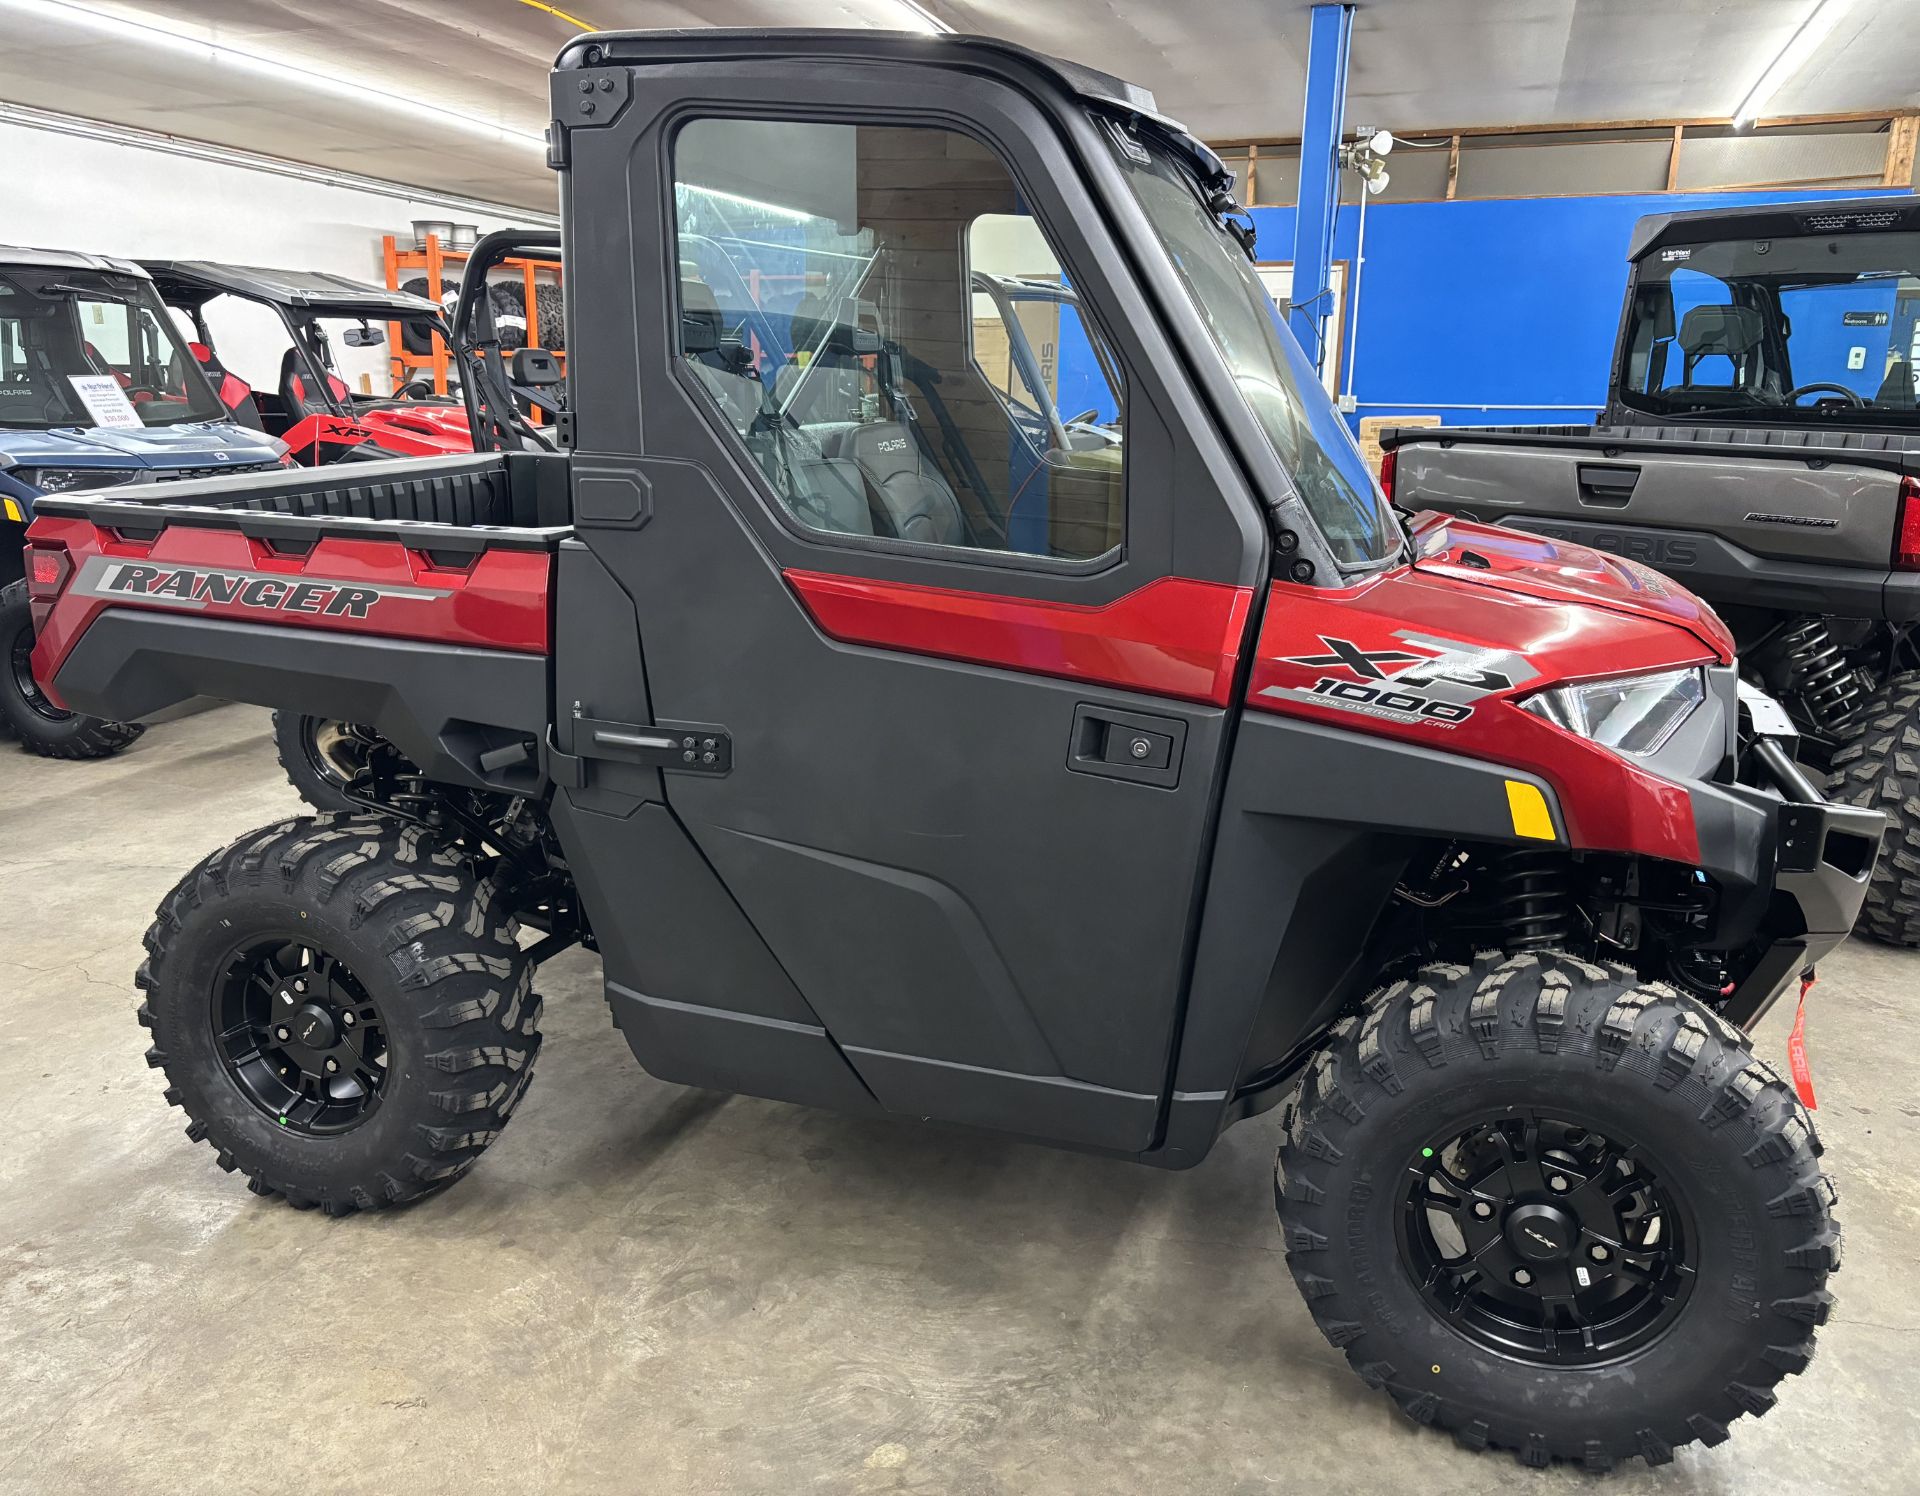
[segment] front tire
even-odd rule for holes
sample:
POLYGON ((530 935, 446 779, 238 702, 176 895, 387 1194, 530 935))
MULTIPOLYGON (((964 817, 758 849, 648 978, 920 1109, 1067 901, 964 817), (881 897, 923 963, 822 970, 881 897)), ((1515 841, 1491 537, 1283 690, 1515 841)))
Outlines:
POLYGON ((1831 758, 1831 793, 1847 803, 1881 810, 1888 820, 1882 850, 1855 930, 1890 944, 1910 948, 1920 946, 1920 672, 1893 676, 1874 693, 1847 743, 1831 758))
POLYGON ((147 1062, 166 1074, 166 1100, 187 1112, 189 1139, 210 1144, 222 1169, 244 1173, 253 1192, 334 1214, 412 1201, 459 1179, 497 1137, 524 1093, 538 1049, 541 1000, 531 991, 532 967, 493 880, 479 878, 426 828, 372 815, 304 817, 251 833, 202 861, 163 901, 147 934, 139 1021, 153 1032, 147 1062))
POLYGON ((143 725, 113 722, 60 709, 47 699, 32 675, 30 659, 35 640, 25 581, 19 581, 0 588, 0 718, 27 750, 44 757, 73 760, 101 758, 119 752, 145 732, 143 725))
POLYGON ((1430 967, 1375 994, 1362 1016, 1344 1021, 1313 1061, 1288 1111, 1276 1171, 1276 1200, 1294 1278, 1321 1330, 1369 1385, 1385 1389, 1406 1414, 1474 1448, 1505 1447, 1531 1466, 1564 1460, 1603 1470, 1636 1453, 1655 1465, 1689 1442, 1720 1443, 1737 1417, 1769 1410, 1781 1377, 1804 1369, 1832 1301, 1825 1284, 1840 1255, 1814 1131, 1788 1089, 1732 1028, 1696 1002, 1620 968, 1544 953, 1430 967))

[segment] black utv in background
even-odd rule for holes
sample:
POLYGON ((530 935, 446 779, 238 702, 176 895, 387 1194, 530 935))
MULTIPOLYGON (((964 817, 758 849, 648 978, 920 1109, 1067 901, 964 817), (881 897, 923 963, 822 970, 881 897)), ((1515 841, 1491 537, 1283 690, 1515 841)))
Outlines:
POLYGON ((1890 830, 1859 928, 1895 945, 1920 946, 1920 596, 1920 412, 1916 400, 1916 350, 1920 348, 1920 201, 1883 197, 1648 216, 1635 227, 1630 276, 1606 406, 1597 425, 1405 429, 1384 432, 1383 487, 1404 508, 1435 507, 1589 545, 1670 573, 1715 605, 1735 632, 1744 674, 1783 702, 1801 736, 1801 760, 1830 774, 1833 794, 1887 812, 1890 830))

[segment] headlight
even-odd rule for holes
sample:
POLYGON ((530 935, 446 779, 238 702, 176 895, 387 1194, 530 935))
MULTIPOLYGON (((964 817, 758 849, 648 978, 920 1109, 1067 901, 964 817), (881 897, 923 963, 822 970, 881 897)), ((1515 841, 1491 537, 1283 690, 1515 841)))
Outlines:
POLYGON ((1623 754, 1642 756, 1654 753, 1665 744, 1706 697, 1705 675, 1699 666, 1686 669, 1611 679, 1554 688, 1537 693, 1519 703, 1524 709, 1623 754))
POLYGON ((115 486, 133 481, 140 474, 126 470, 82 468, 15 469, 16 478, 48 494, 115 486))

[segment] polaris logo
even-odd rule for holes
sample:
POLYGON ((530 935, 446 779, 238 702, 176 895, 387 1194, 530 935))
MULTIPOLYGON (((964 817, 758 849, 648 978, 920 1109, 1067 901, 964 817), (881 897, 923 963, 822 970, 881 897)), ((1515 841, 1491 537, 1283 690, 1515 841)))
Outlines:
POLYGON ((908 446, 908 441, 904 436, 880 441, 876 444, 876 450, 883 452, 896 452, 906 450, 908 446))
POLYGON ((74 586, 77 593, 112 599, 133 599, 169 607, 200 610, 217 605, 257 611, 359 620, 367 619, 380 602, 392 599, 428 600, 447 595, 443 590, 344 581, 312 577, 275 575, 227 569, 122 561, 97 556, 89 558, 74 586))

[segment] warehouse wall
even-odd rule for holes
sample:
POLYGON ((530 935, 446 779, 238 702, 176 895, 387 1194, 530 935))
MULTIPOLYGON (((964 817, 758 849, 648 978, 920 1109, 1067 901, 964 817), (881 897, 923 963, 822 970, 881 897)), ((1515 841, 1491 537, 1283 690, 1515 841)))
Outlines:
MULTIPOLYGON (((478 223, 482 232, 512 224, 512 219, 451 211, 424 201, 297 179, 240 165, 203 161, 128 142, 106 141, 0 121, 0 161, 5 161, 5 210, 0 215, 0 242, 141 258, 197 258, 284 268, 320 270, 382 283, 381 234, 409 234, 411 219, 456 217, 478 223)), ((287 340, 276 319, 261 308, 228 306, 208 313, 227 365, 257 387, 274 388, 287 340)), ((350 350, 335 345, 336 356, 353 383, 363 370, 375 376, 374 390, 387 391, 384 349, 350 350)))
MULTIPOLYGON (((1634 221, 1651 213, 1862 194, 1778 191, 1663 194, 1370 204, 1366 221, 1366 260, 1348 309, 1349 326, 1358 321, 1352 388, 1359 417, 1433 413, 1447 424, 1587 421, 1603 402, 1626 281, 1625 251, 1634 221)), ((1260 261, 1291 259, 1294 208, 1255 208, 1260 261)), ((1335 259, 1355 259, 1359 209, 1343 206, 1337 222, 1335 259)))

